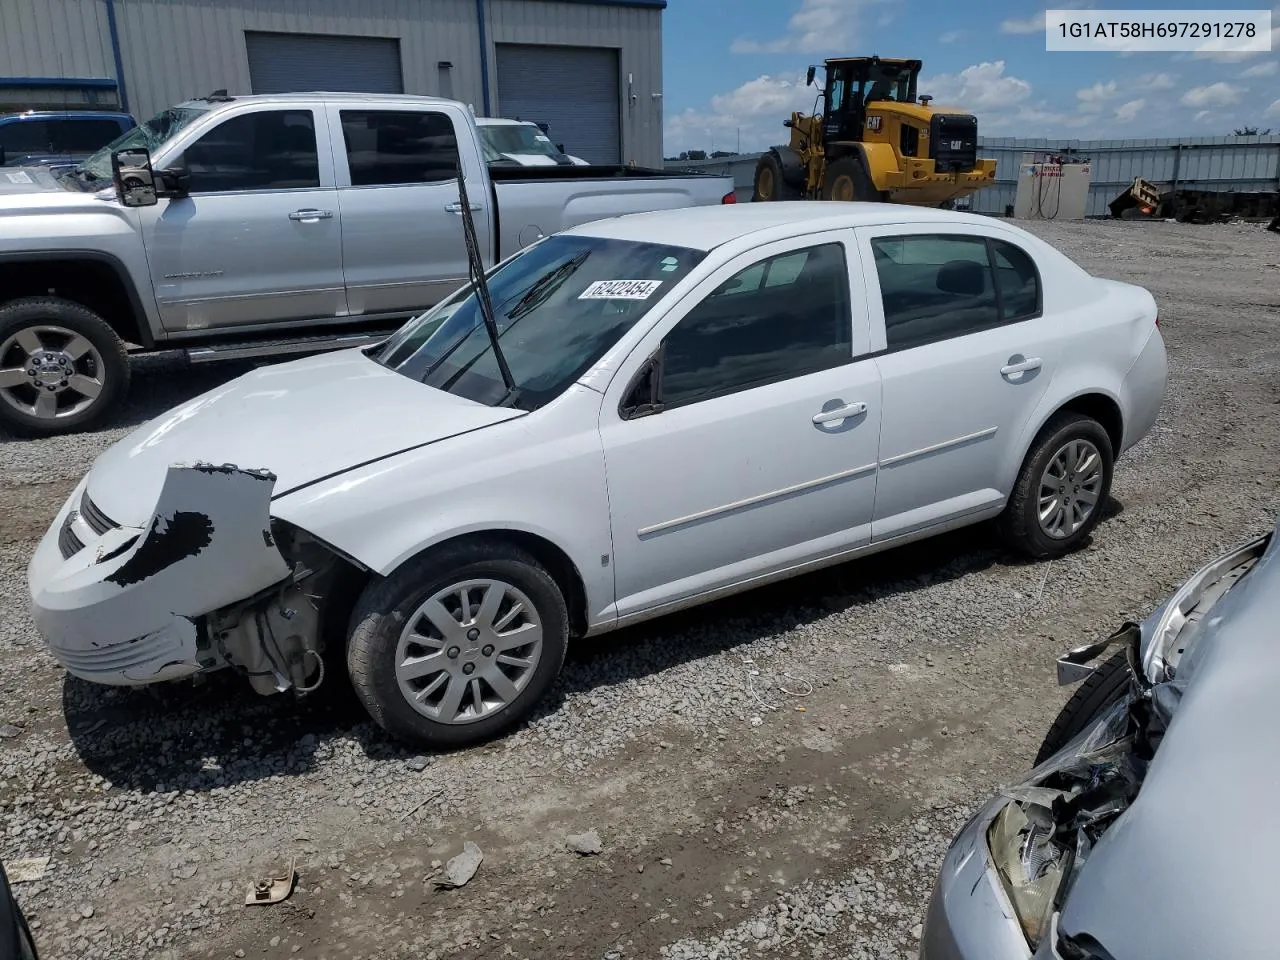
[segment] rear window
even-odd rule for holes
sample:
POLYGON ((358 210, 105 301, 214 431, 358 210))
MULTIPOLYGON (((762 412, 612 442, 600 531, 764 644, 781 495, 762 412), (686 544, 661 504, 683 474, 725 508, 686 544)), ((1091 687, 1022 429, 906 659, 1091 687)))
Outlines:
POLYGON ((90 154, 120 136, 122 129, 119 122, 103 118, 67 118, 55 122, 53 137, 56 151, 60 153, 79 154, 90 154))
POLYGON ((0 147, 12 159, 15 154, 41 154, 53 152, 51 131, 49 122, 45 120, 17 120, 0 124, 0 147))

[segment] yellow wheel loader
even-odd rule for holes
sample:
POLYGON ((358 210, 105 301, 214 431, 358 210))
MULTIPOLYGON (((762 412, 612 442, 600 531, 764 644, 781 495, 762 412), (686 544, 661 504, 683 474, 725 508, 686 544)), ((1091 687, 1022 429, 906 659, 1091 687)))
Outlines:
MULTIPOLYGON (((791 132, 790 143, 766 150, 756 165, 753 201, 816 199, 847 201, 888 201, 940 207, 994 182, 997 160, 977 158, 977 118, 958 109, 930 107, 931 96, 917 96, 917 82, 922 63, 918 60, 872 57, 825 60, 825 84, 818 94, 813 114, 794 113, 783 123, 791 132)), ((813 86, 818 67, 808 68, 807 84, 813 86)))

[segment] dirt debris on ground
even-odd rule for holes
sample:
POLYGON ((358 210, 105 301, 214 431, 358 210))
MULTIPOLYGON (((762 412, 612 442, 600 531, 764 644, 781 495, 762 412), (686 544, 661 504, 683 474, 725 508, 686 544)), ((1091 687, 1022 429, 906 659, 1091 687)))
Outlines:
POLYGON ((987 795, 1025 770, 1066 692, 1054 685, 1054 656, 1147 611, 1220 550, 1271 527, 1280 504, 1280 294, 1273 280, 1277 241, 1258 224, 1034 223, 1032 228, 1096 274, 1145 285, 1156 295, 1171 360, 1170 392, 1157 428, 1118 464, 1110 513, 1085 551, 1046 565, 1011 558, 984 528, 968 529, 577 645, 550 700, 522 730, 485 748, 427 757, 386 741, 339 682, 303 699, 257 697, 230 677, 144 690, 99 688, 68 679, 45 652, 26 611, 25 566, 37 538, 96 455, 139 423, 245 369, 183 370, 162 359, 141 370, 121 425, 85 436, 0 444, 0 858, 51 857, 42 877, 15 887, 43 955, 88 960, 251 957, 326 960, 522 957, 639 958, 914 958, 929 888, 951 836, 987 795), (244 907, 244 877, 266 876, 292 860, 299 874, 291 899, 269 908, 244 907), (484 865, 461 889, 438 891, 432 882, 469 841, 483 850, 484 865), (569 856, 565 839, 593 823, 608 840, 597 855, 569 856))

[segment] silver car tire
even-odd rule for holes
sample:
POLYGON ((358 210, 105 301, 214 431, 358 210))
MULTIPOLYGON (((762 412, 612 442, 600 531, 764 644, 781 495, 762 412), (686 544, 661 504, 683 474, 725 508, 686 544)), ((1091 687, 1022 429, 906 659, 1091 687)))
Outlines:
POLYGON ((423 555, 365 589, 353 612, 347 648, 347 666, 355 692, 373 719, 392 737, 416 745, 439 749, 467 747, 493 739, 526 719, 554 683, 565 660, 570 628, 566 600, 556 580, 534 556, 512 544, 479 540, 460 542, 423 555))

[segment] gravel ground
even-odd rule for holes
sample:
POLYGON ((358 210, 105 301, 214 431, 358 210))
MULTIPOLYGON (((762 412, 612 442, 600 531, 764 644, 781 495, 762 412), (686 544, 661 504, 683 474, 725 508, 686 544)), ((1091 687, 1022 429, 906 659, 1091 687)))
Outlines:
POLYGON ((340 682, 302 700, 257 697, 229 678, 141 691, 94 688, 66 678, 43 650, 25 610, 24 568, 35 539, 96 455, 139 421, 240 371, 221 367, 187 370, 161 360, 139 374, 121 426, 86 436, 0 446, 0 858, 51 857, 43 879, 16 887, 46 957, 470 958, 474 957, 891 958, 914 956, 932 876, 953 833, 992 789, 1023 771, 1065 694, 1053 684, 1053 657, 1149 609, 1212 554, 1273 524, 1280 488, 1274 467, 1280 448, 1279 240, 1256 225, 1199 226, 1101 222, 1034 227, 1093 272, 1147 285, 1156 295, 1171 356, 1171 391, 1157 429, 1118 465, 1110 515, 1086 550, 1051 564, 1024 564, 1001 551, 986 528, 969 529, 577 646, 553 695, 530 725, 486 748, 428 757, 406 752, 381 737, 340 682), (244 906, 246 884, 296 862, 298 889, 280 906, 244 906), (433 882, 469 840, 485 852, 476 877, 460 890, 438 890, 433 882), (596 830, 600 853, 574 853, 565 838, 596 830))

